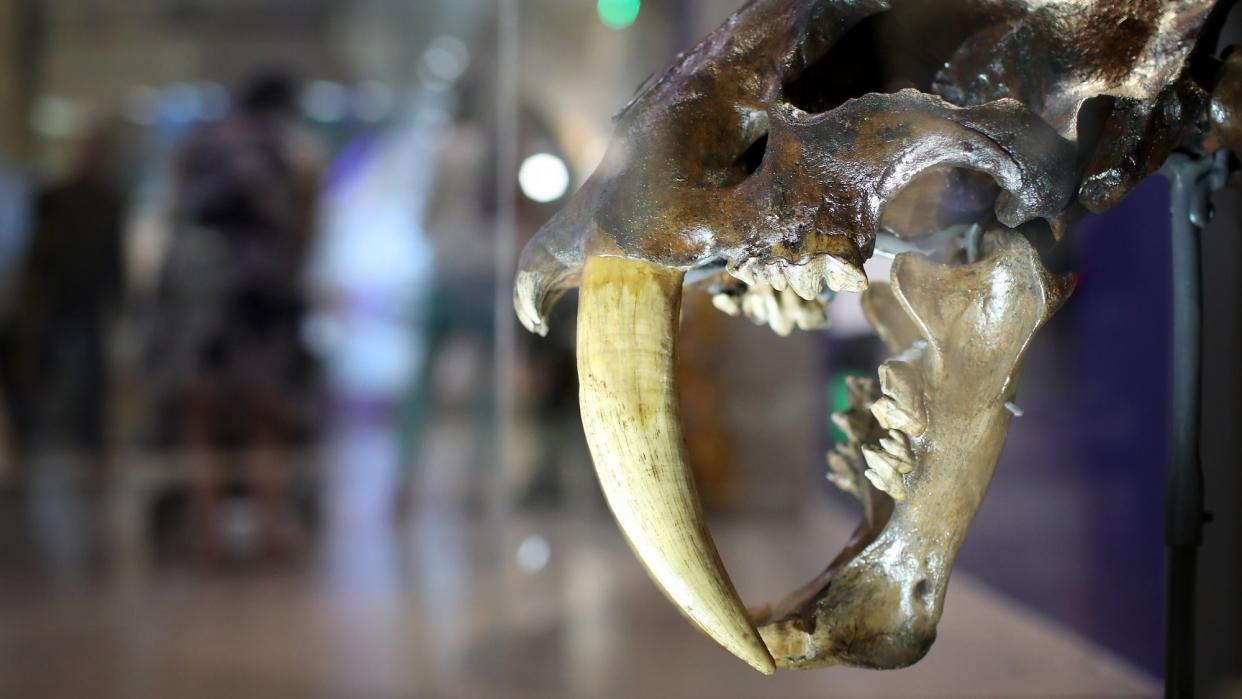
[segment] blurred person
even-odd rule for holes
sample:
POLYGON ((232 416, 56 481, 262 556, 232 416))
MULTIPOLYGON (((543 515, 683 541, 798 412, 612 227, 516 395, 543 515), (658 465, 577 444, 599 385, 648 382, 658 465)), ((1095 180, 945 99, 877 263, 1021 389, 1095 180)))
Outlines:
POLYGON ((12 474, 13 465, 17 460, 19 446, 18 441, 23 432, 19 415, 24 409, 17 395, 16 349, 17 345, 16 326, 17 293, 22 263, 28 242, 31 211, 30 190, 26 175, 17 164, 0 154, 0 480, 12 474))
POLYGON ((435 276, 435 255, 424 230, 425 213, 436 184, 439 147, 448 118, 436 95, 423 95, 382 129, 356 137, 337 157, 325 176, 319 230, 307 276, 316 306, 307 327, 315 350, 321 355, 332 399, 333 453, 330 494, 333 521, 337 528, 359 526, 362 519, 371 518, 374 526, 403 505, 402 465, 418 440, 418 428, 402 430, 402 410, 417 391, 426 355, 428 303, 435 276))
POLYGON ((114 124, 101 125, 86 137, 68 179, 40 192, 33 208, 34 227, 16 295, 13 379, 15 430, 21 451, 55 446, 77 450, 98 463, 105 462, 108 340, 123 292, 121 237, 125 200, 118 171, 117 131, 114 124))
POLYGON ((264 551, 278 556, 294 552, 303 534, 295 513, 289 456, 304 426, 313 373, 299 340, 304 304, 300 288, 301 271, 314 218, 321 159, 318 148, 297 123, 295 82, 283 73, 257 76, 243 89, 235 110, 222 120, 202 126, 186 140, 174 163, 174 230, 163 268, 157 300, 155 358, 160 364, 175 408, 175 433, 189 452, 191 480, 191 529, 197 551, 210 560, 223 554, 223 498, 240 488, 255 505, 264 551))

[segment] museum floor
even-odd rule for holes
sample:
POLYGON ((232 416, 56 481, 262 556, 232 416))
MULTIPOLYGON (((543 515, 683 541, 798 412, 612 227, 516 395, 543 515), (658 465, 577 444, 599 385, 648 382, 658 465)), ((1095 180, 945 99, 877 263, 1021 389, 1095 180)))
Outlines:
MULTIPOLYGON (((1004 599, 961 571, 954 575, 938 640, 927 659, 910 670, 885 673, 839 669, 761 677, 695 634, 650 585, 614 528, 597 508, 530 517, 416 499, 399 521, 358 511, 322 529, 302 563, 255 563, 206 569, 187 560, 155 563, 141 517, 134 514, 141 478, 98 491, 38 485, 0 496, 0 552, 0 697, 225 697, 270 698, 523 697, 1157 697, 1158 683, 1115 657, 1004 599)), ((746 601, 769 601, 813 573, 851 528, 847 513, 822 508, 796 519, 728 518, 713 525, 725 560, 746 601)))

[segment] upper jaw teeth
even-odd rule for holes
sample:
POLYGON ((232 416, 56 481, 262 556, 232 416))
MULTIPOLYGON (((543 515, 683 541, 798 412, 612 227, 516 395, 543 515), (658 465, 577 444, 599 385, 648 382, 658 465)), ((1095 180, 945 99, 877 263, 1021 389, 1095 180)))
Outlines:
POLYGON ((739 262, 728 262, 725 270, 736 278, 748 284, 767 283, 779 292, 790 288, 800 297, 806 300, 812 300, 819 296, 823 287, 834 292, 846 291, 861 292, 867 288, 867 278, 860 264, 851 260, 830 254, 817 254, 792 261, 780 258, 762 259, 752 257, 739 262))

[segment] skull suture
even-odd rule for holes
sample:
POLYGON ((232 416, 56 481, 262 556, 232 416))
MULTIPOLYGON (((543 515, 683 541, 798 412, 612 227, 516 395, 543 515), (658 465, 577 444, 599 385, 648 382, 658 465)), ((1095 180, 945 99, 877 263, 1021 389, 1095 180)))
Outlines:
POLYGON ((599 169, 524 250, 515 283, 515 308, 526 328, 545 334, 547 310, 567 288, 580 283, 578 354, 583 420, 602 488, 623 532, 659 587, 698 628, 761 671, 843 664, 881 668, 901 667, 921 659, 933 640, 953 559, 990 480, 1004 440, 1021 360, 1031 338, 1069 293, 1073 282, 1049 275, 1030 241, 1060 237, 1068 218, 1109 207, 1161 164, 1175 147, 1210 148, 1208 94, 1193 78, 1202 58, 1195 50, 1230 4, 1211 0, 754 0, 649 84, 618 115, 615 137, 599 169), (849 546, 819 578, 754 620, 748 617, 715 551, 685 462, 672 369, 682 285, 704 287, 723 311, 744 314, 781 332, 824 325, 826 301, 837 291, 861 292, 868 317, 897 357, 880 366, 879 381, 851 385, 851 409, 835 417, 851 439, 829 456, 831 480, 862 499, 867 517, 849 546), (861 263, 874 253, 940 249, 950 261, 936 263, 916 252, 897 253, 890 284, 868 283, 861 263))

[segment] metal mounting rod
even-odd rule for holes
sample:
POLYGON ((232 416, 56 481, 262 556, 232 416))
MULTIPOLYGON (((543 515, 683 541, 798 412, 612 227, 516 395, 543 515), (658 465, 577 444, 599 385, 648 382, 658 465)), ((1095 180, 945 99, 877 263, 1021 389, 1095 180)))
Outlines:
POLYGON ((1212 216, 1211 192, 1225 185, 1229 154, 1220 151, 1212 156, 1197 159, 1178 152, 1172 155, 1162 171, 1171 182, 1172 350, 1172 428, 1171 459, 1166 483, 1165 540, 1168 551, 1168 592, 1166 646, 1165 696, 1170 699, 1189 699, 1195 692, 1195 601, 1197 550, 1201 543, 1204 515, 1203 475, 1200 457, 1201 339, 1202 296, 1201 265, 1201 232, 1212 216))

